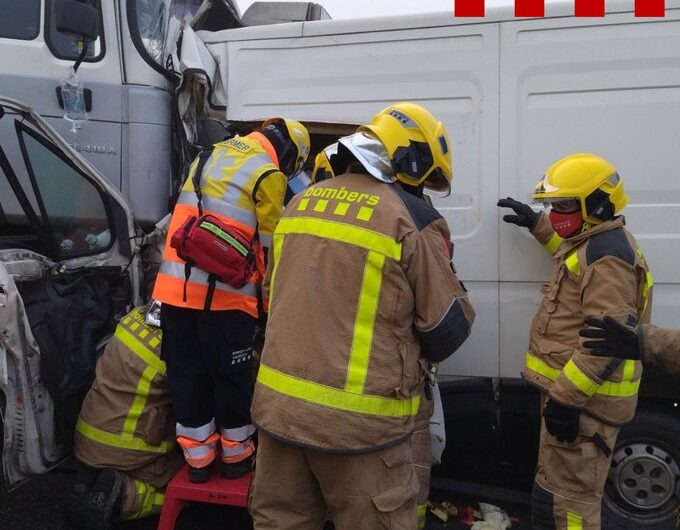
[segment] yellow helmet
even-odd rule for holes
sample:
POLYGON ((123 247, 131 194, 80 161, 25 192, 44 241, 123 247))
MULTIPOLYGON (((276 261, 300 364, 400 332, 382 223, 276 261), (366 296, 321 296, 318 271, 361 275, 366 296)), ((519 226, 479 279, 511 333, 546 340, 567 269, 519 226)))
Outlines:
POLYGON ((449 190, 453 179, 452 166, 452 158, 448 134, 443 124, 437 120, 428 110, 419 105, 407 101, 389 106, 376 115, 370 124, 359 127, 358 131, 368 131, 377 137, 385 147, 390 157, 390 161, 398 180, 410 186, 417 186, 423 183, 428 188, 439 191, 449 190))
POLYGON ((592 224, 596 224, 611 218, 628 204, 629 200, 625 193, 622 180, 614 166, 604 159, 596 155, 588 153, 576 153, 563 158, 554 163, 546 172, 543 178, 537 183, 534 195, 534 201, 552 202, 562 199, 577 199, 580 203, 583 219, 592 224))
POLYGON ((319 152, 316 157, 314 167, 311 176, 311 182, 314 183, 331 178, 335 176, 333 169, 330 162, 330 157, 337 152, 338 144, 335 143, 328 146, 319 152))
POLYGON ((270 125, 281 126, 285 129, 295 149, 292 166, 289 168, 280 168, 288 177, 292 177, 300 171, 304 165, 309 155, 311 143, 309 133, 305 127, 299 122, 293 119, 278 117, 267 119, 263 124, 261 128, 265 128, 270 125))

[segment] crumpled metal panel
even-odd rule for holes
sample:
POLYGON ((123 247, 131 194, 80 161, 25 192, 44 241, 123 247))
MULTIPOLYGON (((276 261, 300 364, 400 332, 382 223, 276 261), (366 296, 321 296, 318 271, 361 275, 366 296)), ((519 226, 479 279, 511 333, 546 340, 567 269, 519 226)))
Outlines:
MULTIPOLYGON (((53 434, 54 416, 54 406, 46 388, 40 380, 40 352, 36 341, 32 334, 21 297, 14 279, 5 263, 0 262, 0 390, 6 398, 6 406, 3 414, 4 434, 2 462, 8 486, 15 485, 30 475, 44 472, 62 456, 56 446, 53 434)), ((26 260, 18 260, 9 265, 27 272, 35 271, 26 260)))

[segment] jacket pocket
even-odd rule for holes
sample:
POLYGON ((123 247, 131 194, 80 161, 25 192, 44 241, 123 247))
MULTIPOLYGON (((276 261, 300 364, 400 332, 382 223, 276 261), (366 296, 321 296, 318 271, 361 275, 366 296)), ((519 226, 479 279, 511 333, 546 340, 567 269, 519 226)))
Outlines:
POLYGON ((598 482, 598 468, 599 448, 589 439, 580 435, 575 443, 560 442, 551 436, 546 436, 549 452, 548 465, 546 471, 550 484, 558 493, 562 491, 578 495, 592 495, 596 490, 598 482))
POLYGON ((141 434, 144 441, 150 445, 158 446, 165 440, 166 430, 166 424, 168 420, 169 410, 165 407, 160 407, 156 406, 149 409, 140 418, 140 422, 144 422, 141 430, 141 434))
POLYGON ((411 530, 416 527, 416 497, 419 490, 419 484, 415 476, 415 472, 411 469, 412 477, 407 483, 392 487, 382 492, 375 495, 371 498, 373 504, 377 510, 381 515, 379 518, 381 524, 380 528, 375 530, 411 530))

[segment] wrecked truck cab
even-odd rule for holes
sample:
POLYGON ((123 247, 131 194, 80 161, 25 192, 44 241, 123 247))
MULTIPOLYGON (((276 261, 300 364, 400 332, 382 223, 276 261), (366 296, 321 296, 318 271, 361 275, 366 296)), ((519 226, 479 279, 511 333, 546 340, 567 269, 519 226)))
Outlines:
POLYGON ((113 331, 117 320, 139 299, 140 274, 137 241, 131 206, 118 190, 29 107, 15 100, 0 96, 0 414, 0 425, 3 472, 9 488, 32 475, 41 473, 56 465, 70 453, 73 433, 81 403, 92 382, 97 354, 113 331))

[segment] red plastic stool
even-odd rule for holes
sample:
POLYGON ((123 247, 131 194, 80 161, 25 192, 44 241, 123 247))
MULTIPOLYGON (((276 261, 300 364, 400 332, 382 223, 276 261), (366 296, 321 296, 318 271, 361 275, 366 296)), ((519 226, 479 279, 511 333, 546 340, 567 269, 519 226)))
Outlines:
POLYGON ((193 501, 242 507, 246 507, 248 494, 252 478, 252 473, 236 479, 224 479, 215 472, 207 482, 200 484, 191 483, 188 478, 188 466, 185 465, 171 480, 167 485, 158 530, 173 530, 177 519, 181 511, 188 501, 193 501))

